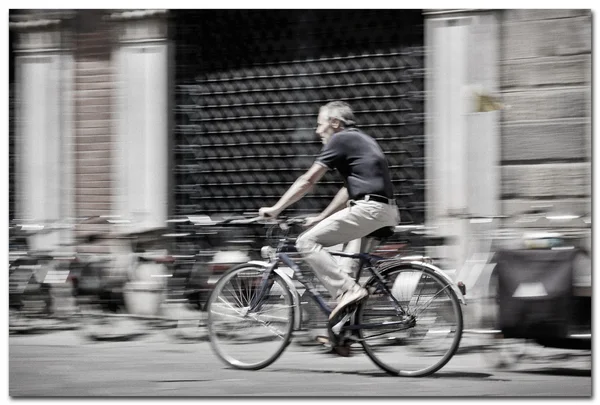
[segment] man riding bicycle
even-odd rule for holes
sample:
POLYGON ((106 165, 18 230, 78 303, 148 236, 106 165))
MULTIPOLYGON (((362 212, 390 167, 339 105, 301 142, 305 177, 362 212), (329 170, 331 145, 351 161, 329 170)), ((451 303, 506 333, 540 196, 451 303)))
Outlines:
POLYGON ((260 208, 259 215, 263 217, 276 217, 286 208, 299 200, 310 191, 329 169, 336 169, 343 177, 344 185, 324 211, 316 216, 307 218, 305 227, 313 226, 299 236, 296 243, 297 249, 313 270, 321 282, 336 299, 337 305, 330 314, 330 323, 335 323, 348 307, 356 304, 368 296, 368 292, 357 284, 334 257, 324 248, 347 243, 346 251, 360 252, 367 249, 362 243, 362 238, 381 228, 398 225, 400 217, 395 202, 388 164, 385 155, 374 139, 355 127, 354 113, 349 105, 342 101, 334 101, 326 104, 320 108, 316 132, 321 139, 324 146, 310 169, 296 180, 276 204, 271 207, 260 208))

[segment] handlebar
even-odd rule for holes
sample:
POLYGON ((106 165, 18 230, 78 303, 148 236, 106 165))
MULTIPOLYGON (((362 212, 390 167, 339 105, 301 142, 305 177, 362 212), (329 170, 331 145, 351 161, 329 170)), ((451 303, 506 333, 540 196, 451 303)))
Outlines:
POLYGON ((237 225, 248 225, 252 224, 269 225, 290 225, 305 224, 305 216, 293 217, 286 217, 280 216, 276 218, 268 218, 257 216, 253 216, 249 217, 241 215, 217 220, 211 218, 207 216, 190 216, 179 219, 173 219, 166 222, 187 222, 194 225, 205 226, 237 225))

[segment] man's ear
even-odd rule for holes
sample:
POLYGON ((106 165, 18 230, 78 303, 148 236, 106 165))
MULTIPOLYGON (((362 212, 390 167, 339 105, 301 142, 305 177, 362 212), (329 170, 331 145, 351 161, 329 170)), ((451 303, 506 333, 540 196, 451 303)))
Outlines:
POLYGON ((337 129, 339 129, 341 125, 341 122, 337 119, 333 118, 331 121, 331 124, 332 128, 337 129))

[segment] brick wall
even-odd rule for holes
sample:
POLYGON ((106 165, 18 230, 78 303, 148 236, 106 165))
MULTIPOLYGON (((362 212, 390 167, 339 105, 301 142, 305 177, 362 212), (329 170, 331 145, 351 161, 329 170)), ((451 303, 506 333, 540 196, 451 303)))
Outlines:
POLYGON ((501 67, 501 87, 505 104, 509 107, 503 111, 501 124, 502 176, 502 200, 504 213, 509 214, 527 209, 533 204, 553 204, 557 210, 581 213, 591 209, 591 83, 592 19, 590 10, 506 10, 503 14, 500 61, 501 67))
MULTIPOLYGON (((113 43, 112 32, 108 22, 103 21, 101 12, 86 12, 80 11, 74 22, 73 47, 74 63, 74 121, 75 143, 75 213, 77 217, 85 217, 101 215, 110 215, 112 210, 113 190, 115 172, 112 157, 115 140, 113 117, 114 109, 114 70, 111 60, 113 43)), ((106 226, 90 225, 79 228, 83 233, 106 230, 106 226)), ((105 251, 107 243, 95 248, 84 250, 105 251)))
POLYGON ((77 31, 74 36, 75 81, 74 86, 75 146, 75 181, 76 187, 75 206, 77 216, 108 215, 111 211, 111 189, 113 174, 111 162, 111 146, 113 142, 112 108, 113 90, 113 69, 111 63, 111 34, 106 25, 100 23, 90 30, 77 31))

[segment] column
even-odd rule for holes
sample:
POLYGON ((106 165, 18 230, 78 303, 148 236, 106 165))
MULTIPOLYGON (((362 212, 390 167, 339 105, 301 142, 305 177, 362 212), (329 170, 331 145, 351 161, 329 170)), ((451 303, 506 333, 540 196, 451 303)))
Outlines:
MULTIPOLYGON (((17 33, 15 68, 16 80, 16 145, 16 214, 19 219, 44 222, 65 220, 73 216, 72 103, 73 60, 70 50, 70 35, 64 19, 35 19, 31 16, 9 24, 17 33)), ((59 242, 69 242, 72 233, 66 231, 32 238, 33 249, 55 249, 59 242)))
POLYGON ((169 69, 169 47, 167 35, 167 13, 163 10, 150 10, 146 11, 118 12, 109 15, 118 30, 118 47, 114 56, 116 80, 116 121, 117 144, 115 156, 115 165, 117 169, 116 214, 135 220, 138 228, 144 229, 164 226, 168 215, 169 143, 169 69))
POLYGON ((473 253, 471 239, 476 225, 468 221, 448 218, 449 212, 461 212, 477 215, 497 215, 500 181, 498 173, 499 165, 499 112, 490 107, 481 108, 481 100, 497 95, 499 80, 498 70, 499 35, 496 11, 427 10, 425 14, 427 59, 426 140, 426 151, 427 161, 426 176, 428 187, 426 193, 427 206, 426 215, 428 224, 439 227, 439 234, 454 236, 456 240, 453 245, 439 249, 429 254, 449 258, 447 268, 454 269, 457 280, 461 279, 461 269, 466 260, 473 253))

